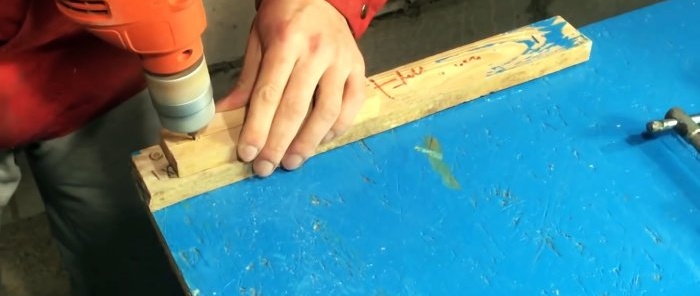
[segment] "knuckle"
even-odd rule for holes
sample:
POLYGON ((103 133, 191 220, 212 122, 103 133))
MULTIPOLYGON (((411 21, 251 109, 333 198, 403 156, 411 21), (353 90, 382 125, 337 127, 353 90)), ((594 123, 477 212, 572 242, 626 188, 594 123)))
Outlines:
POLYGON ((287 43, 294 43, 298 42, 301 38, 301 34, 299 30, 294 22, 283 22, 277 25, 277 29, 274 36, 277 36, 278 41, 284 44, 287 43))
POLYGON ((276 105, 280 98, 280 91, 278 87, 272 84, 265 84, 256 89, 255 94, 255 99, 258 100, 261 104, 268 105, 276 105))
POLYGON ((329 46, 325 42, 321 42, 322 38, 320 34, 314 34, 314 35, 308 37, 308 52, 312 55, 316 55, 316 54, 320 55, 324 57, 326 56, 326 52, 329 50, 329 46))

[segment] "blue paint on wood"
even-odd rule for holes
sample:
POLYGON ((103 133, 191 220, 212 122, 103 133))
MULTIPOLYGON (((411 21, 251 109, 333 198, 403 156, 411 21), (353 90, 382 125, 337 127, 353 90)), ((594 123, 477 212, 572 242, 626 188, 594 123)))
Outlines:
MULTIPOLYGON (((525 46, 519 56, 500 64, 493 65, 490 71, 487 73, 487 77, 496 74, 515 68, 524 63, 529 63, 531 58, 538 54, 550 52, 558 48, 570 49, 587 41, 586 36, 573 36, 565 35, 563 31, 566 24, 563 20, 553 17, 533 24, 528 27, 535 29, 534 34, 530 36, 525 36, 522 40, 508 41, 522 44, 525 46)), ((486 48, 500 43, 493 43, 479 48, 486 48)))
MULTIPOLYGON (((541 21, 534 24, 532 26, 538 29, 546 32, 545 37, 550 46, 556 46, 568 49, 574 47, 577 43, 575 39, 571 38, 560 33, 562 30, 565 24, 564 22, 555 22, 555 18, 551 18, 546 20, 541 21)), ((534 39, 532 44, 534 46, 534 39)))
POLYGON ((647 120, 660 118, 670 106, 681 106, 690 112, 700 111, 700 38, 695 16, 700 15, 700 7, 692 1, 669 1, 581 29, 595 42, 590 62, 477 100, 396 129, 312 158, 301 171, 276 174, 266 180, 250 179, 183 202, 155 213, 156 221, 189 287, 201 295, 434 295, 694 295, 700 285, 700 163, 697 153, 675 135, 644 142, 638 136, 647 120), (459 191, 444 186, 424 153, 416 150, 430 135, 440 142, 442 161, 460 183, 459 191))

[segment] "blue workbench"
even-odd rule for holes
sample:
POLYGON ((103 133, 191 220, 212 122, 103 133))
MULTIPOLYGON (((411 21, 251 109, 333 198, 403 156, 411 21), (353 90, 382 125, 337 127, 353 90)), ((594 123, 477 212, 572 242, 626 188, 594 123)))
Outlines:
POLYGON ((187 286, 194 295, 648 295, 699 295, 700 288, 700 162, 697 153, 679 137, 672 134, 645 141, 639 135, 648 120, 663 118, 669 107, 680 106, 692 113, 700 110, 700 25, 700 3, 680 0, 665 2, 582 28, 582 32, 593 40, 593 52, 589 62, 460 106, 396 129, 312 158, 300 171, 278 173, 267 179, 251 179, 190 199, 154 213, 155 221, 187 286), (442 152, 442 160, 431 159, 430 150, 442 152))

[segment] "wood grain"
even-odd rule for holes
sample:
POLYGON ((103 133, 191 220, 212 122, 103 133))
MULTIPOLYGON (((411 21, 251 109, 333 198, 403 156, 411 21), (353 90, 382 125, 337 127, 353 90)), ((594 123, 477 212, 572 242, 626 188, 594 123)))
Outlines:
MULTIPOLYGON (((549 19, 445 52, 369 77, 366 86, 366 100, 351 129, 343 135, 319 147, 317 154, 391 129, 485 95, 544 76, 588 60, 593 43, 559 16, 549 19)), ((250 165, 237 161, 234 153, 237 139, 244 119, 244 109, 218 114, 214 122, 195 140, 164 132, 162 145, 144 149, 133 157, 133 165, 144 194, 149 199, 150 209, 154 211, 188 198, 250 177, 253 173, 250 165)))

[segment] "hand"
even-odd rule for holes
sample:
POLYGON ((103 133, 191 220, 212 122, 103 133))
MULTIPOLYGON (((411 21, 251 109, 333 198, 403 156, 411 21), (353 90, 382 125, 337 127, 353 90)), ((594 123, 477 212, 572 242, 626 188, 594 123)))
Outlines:
POLYGON ((218 111, 240 108, 248 103, 248 111, 238 143, 238 157, 245 162, 253 162, 254 172, 260 176, 268 176, 281 164, 285 169, 294 170, 314 154, 318 145, 343 133, 353 121, 364 101, 365 68, 363 58, 345 18, 331 5, 324 0, 263 0, 254 19, 247 46, 243 69, 236 86, 229 95, 217 104, 218 111))

